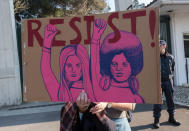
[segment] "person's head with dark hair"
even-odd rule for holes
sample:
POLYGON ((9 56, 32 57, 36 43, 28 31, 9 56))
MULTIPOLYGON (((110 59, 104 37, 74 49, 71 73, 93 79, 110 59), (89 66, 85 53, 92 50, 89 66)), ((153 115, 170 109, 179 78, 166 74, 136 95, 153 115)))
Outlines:
POLYGON ((102 44, 100 52, 102 53, 100 54, 101 62, 100 60, 101 66, 101 73, 104 75, 110 76, 111 79, 113 79, 118 82, 122 82, 127 81, 130 77, 135 76, 141 72, 143 68, 143 53, 142 46, 140 41, 137 36, 133 34, 125 31, 120 31, 121 38, 115 43, 109 43, 109 39, 114 37, 114 33, 111 33, 106 36, 102 44))

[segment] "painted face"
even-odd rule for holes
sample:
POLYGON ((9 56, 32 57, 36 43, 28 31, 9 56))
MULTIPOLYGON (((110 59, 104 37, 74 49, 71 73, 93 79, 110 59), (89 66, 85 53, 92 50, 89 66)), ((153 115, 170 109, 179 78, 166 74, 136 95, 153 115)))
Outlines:
POLYGON ((69 82, 73 82, 77 81, 81 78, 82 74, 81 63, 78 57, 76 56, 69 56, 66 62, 65 67, 65 77, 69 82))
POLYGON ((127 80, 128 80, 129 76, 130 78, 131 72, 131 68, 130 64, 127 60, 123 53, 117 55, 115 55, 110 66, 111 73, 114 78, 117 82, 123 82, 127 80))

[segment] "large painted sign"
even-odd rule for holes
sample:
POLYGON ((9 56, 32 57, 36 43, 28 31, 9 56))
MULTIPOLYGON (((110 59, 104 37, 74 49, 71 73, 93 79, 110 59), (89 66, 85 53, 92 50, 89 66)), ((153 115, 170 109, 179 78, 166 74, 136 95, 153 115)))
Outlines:
POLYGON ((139 103, 161 103, 160 74, 159 47, 158 29, 159 21, 158 9, 142 9, 140 10, 136 10, 103 14, 86 16, 81 16, 58 18, 32 19, 22 21, 22 45, 23 67, 24 84, 23 93, 23 100, 27 102, 36 101, 75 101, 82 90, 86 92, 91 101, 116 102, 139 103))

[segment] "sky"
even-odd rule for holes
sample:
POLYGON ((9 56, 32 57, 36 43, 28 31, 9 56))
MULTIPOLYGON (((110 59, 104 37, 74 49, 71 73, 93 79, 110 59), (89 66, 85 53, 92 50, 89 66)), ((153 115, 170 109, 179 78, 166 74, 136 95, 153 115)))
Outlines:
POLYGON ((139 0, 139 4, 144 3, 146 4, 144 5, 146 5, 153 1, 154 0, 139 0))
MULTIPOLYGON (((114 0, 107 0, 107 2, 109 5, 111 9, 111 11, 115 11, 115 5, 114 0)), ((153 1, 154 0, 139 0, 139 4, 144 3, 146 4, 144 5, 146 5, 153 1)))
POLYGON ((110 11, 115 11, 115 5, 114 0, 107 0, 107 2, 109 5, 111 9, 110 11))

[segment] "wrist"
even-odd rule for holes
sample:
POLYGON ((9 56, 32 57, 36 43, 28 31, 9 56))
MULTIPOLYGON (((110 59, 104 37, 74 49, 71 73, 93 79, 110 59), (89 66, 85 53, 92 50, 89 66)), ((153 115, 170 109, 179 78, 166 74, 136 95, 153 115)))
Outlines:
POLYGON ((100 39, 96 39, 92 38, 91 41, 92 44, 99 44, 100 43, 100 39))
POLYGON ((52 40, 46 39, 43 41, 43 47, 51 48, 52 44, 52 40))
POLYGON ((109 108, 112 108, 112 103, 111 102, 106 104, 108 105, 105 107, 109 108))
POLYGON ((51 48, 44 46, 43 47, 44 49, 51 50, 51 48))
POLYGON ((44 52, 51 53, 51 48, 50 48, 43 46, 42 51, 44 52))

